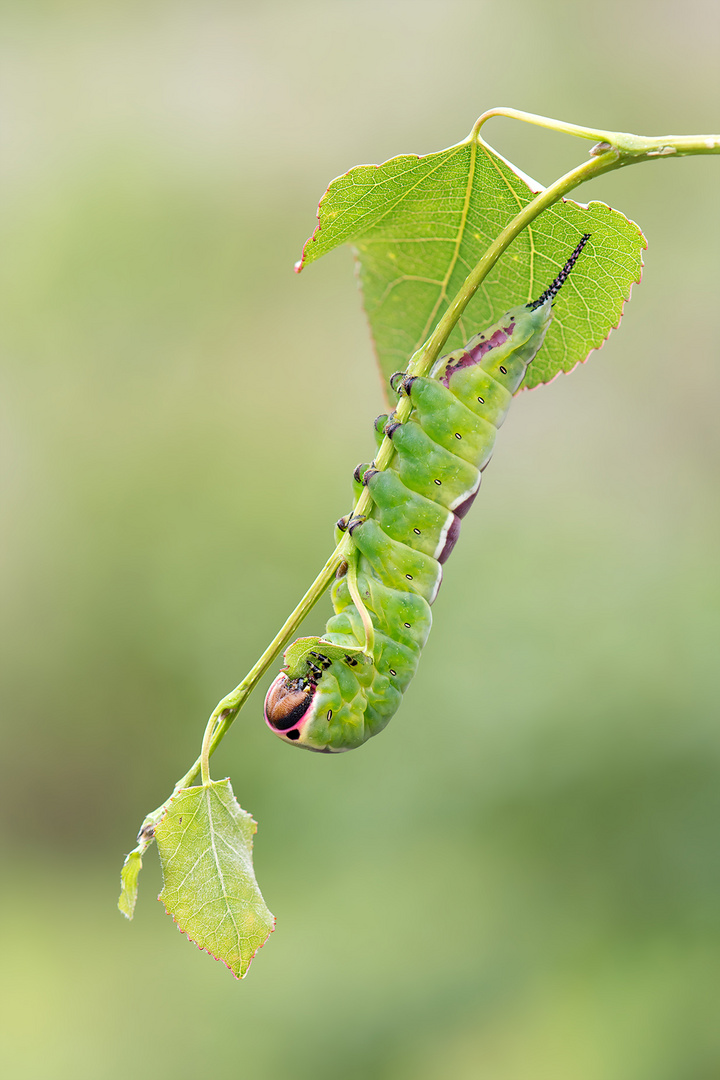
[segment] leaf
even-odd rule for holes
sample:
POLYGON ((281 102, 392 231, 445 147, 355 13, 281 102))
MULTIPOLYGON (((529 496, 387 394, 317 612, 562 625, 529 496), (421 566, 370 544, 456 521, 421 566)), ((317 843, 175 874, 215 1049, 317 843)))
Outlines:
POLYGON ((121 871, 121 892, 118 901, 118 909, 129 919, 133 918, 138 892, 138 879, 142 866, 142 859, 141 854, 137 849, 128 854, 121 871))
MULTIPOLYGON (((463 143, 427 156, 403 155, 378 166, 358 166, 332 182, 318 205, 318 228, 306 243, 297 270, 345 242, 354 245, 366 310, 383 376, 404 368, 409 358, 427 338, 466 277, 492 241, 541 188, 482 141, 469 136, 463 143)), ((513 306, 536 298, 555 276, 585 231, 592 238, 556 302, 554 319, 541 354, 530 367, 524 385, 529 388, 570 370, 601 344, 619 322, 633 283, 640 280, 645 239, 636 224, 601 202, 582 205, 566 199, 543 212, 512 244, 468 305, 450 337, 445 352, 458 347, 513 306)))
POLYGON ((252 839, 257 827, 253 818, 240 807, 233 794, 229 779, 184 789, 174 796, 155 833, 162 866, 164 885, 159 897, 183 933, 217 959, 222 960, 239 979, 245 975, 254 956, 273 930, 275 921, 264 901, 255 877, 252 861, 252 839))

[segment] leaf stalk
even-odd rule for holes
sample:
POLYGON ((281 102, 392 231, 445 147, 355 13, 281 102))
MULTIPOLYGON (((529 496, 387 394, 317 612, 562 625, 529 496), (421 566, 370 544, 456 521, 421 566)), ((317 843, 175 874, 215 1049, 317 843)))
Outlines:
POLYGON ((687 135, 642 136, 629 133, 590 128, 507 107, 496 107, 484 113, 476 122, 470 137, 477 137, 482 127, 488 119, 498 116, 515 119, 538 126, 605 144, 636 160, 648 160, 655 157, 720 153, 720 135, 687 135))

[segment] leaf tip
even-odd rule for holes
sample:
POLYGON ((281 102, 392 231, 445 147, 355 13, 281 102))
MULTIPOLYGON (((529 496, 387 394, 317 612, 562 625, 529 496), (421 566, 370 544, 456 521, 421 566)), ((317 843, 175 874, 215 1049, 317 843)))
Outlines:
POLYGON ((269 912, 270 920, 265 937, 257 945, 251 955, 241 957, 239 963, 213 952, 209 946, 201 944, 191 933, 180 924, 177 917, 168 906, 162 892, 156 898, 162 903, 166 913, 170 916, 180 933, 201 952, 205 952, 209 957, 225 966, 236 979, 240 981, 245 978, 255 957, 259 951, 267 942, 270 936, 276 930, 276 917, 269 912))

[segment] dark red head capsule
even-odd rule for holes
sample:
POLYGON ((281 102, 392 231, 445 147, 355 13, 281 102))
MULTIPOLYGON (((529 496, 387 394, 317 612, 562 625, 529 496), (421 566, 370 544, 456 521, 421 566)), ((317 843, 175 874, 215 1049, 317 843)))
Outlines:
POLYGON ((266 722, 270 728, 277 732, 286 732, 300 721, 311 705, 314 687, 300 687, 298 680, 288 680, 287 675, 282 671, 272 683, 265 698, 264 713, 266 722))

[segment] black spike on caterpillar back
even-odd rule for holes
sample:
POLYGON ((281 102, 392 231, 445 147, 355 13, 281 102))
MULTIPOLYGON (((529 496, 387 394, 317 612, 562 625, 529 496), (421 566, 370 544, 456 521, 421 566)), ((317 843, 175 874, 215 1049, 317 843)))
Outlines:
POLYGON ((564 266, 553 282, 551 284, 538 299, 530 303, 528 307, 532 310, 541 306, 549 299, 553 299, 560 290, 570 273, 584 247, 590 238, 590 234, 584 234, 564 266))

